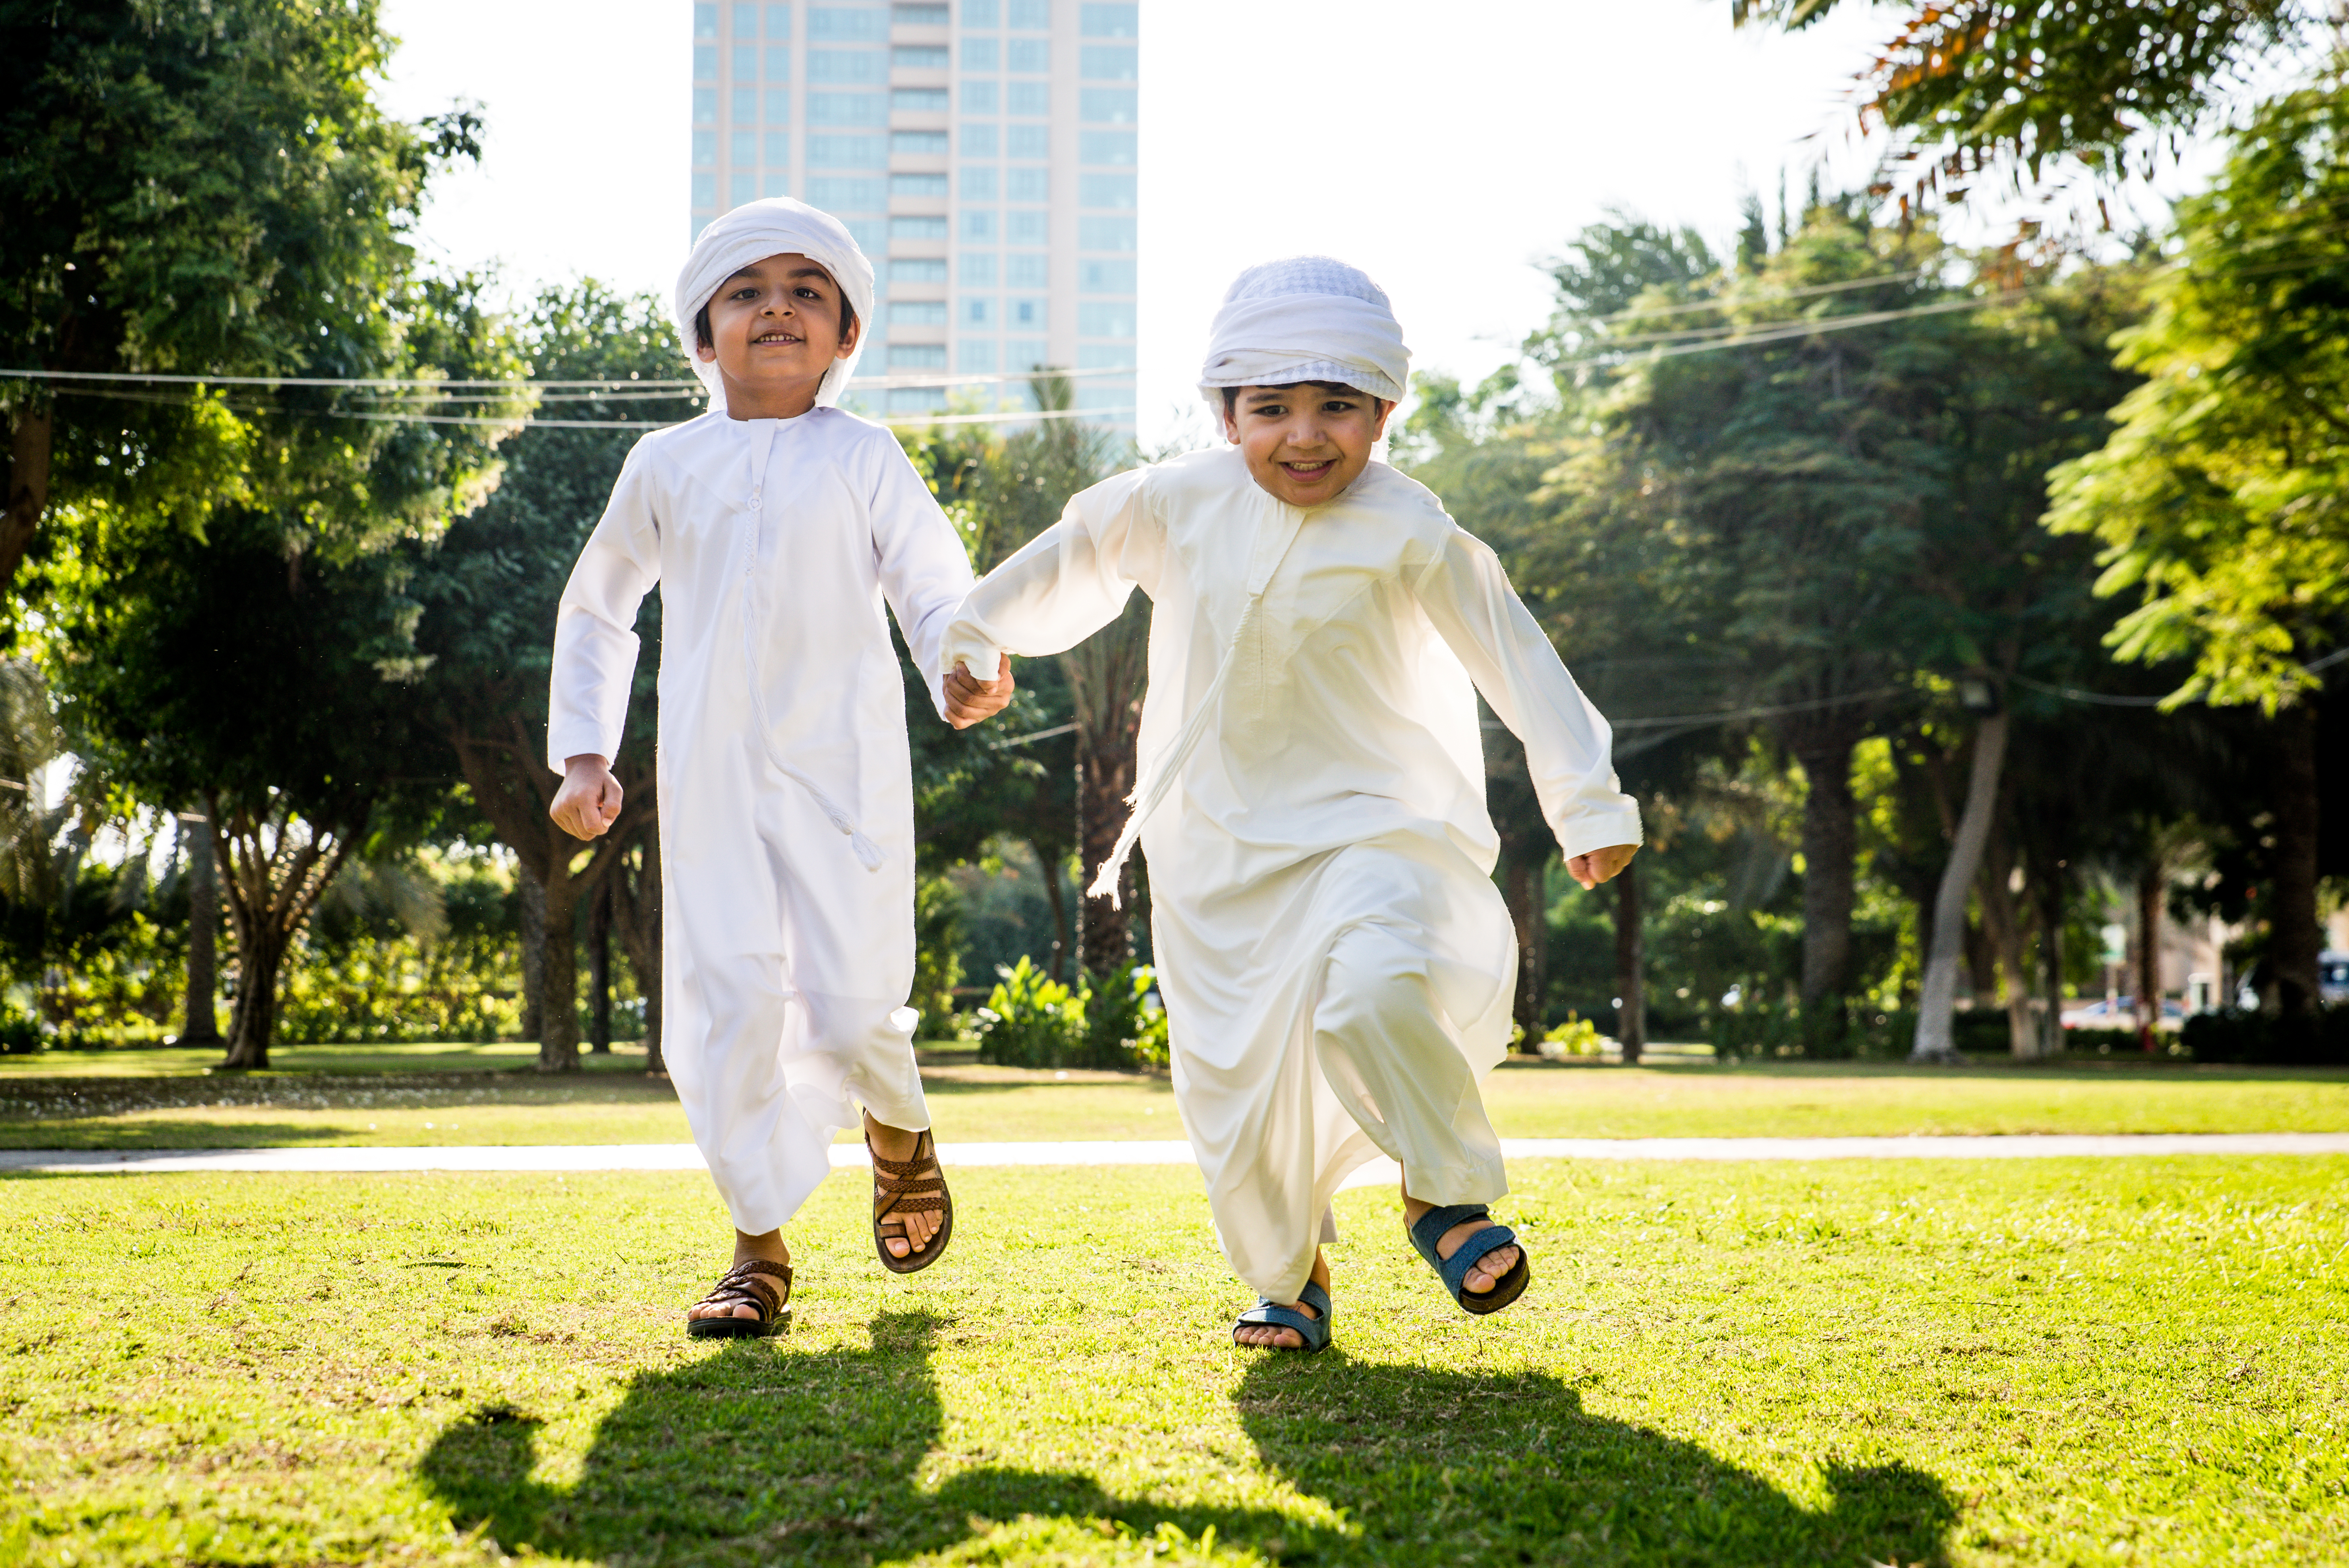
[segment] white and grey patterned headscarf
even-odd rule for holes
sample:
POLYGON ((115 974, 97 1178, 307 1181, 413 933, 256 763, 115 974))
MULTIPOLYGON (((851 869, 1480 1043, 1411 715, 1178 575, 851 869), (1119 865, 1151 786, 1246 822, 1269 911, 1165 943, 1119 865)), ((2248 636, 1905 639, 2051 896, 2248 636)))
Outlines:
POLYGON ((1211 405, 1220 411, 1223 387, 1327 381, 1345 384, 1372 397, 1400 403, 1408 384, 1410 356, 1386 294, 1361 270, 1327 256, 1301 256, 1258 264, 1242 272, 1230 288, 1214 321, 1199 387, 1211 405))

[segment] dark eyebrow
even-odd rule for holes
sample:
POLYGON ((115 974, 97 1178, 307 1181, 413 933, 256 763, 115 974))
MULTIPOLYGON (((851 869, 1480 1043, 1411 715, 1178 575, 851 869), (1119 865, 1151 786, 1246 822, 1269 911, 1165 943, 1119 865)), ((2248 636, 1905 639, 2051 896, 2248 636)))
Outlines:
POLYGON ((786 275, 790 278, 815 277, 831 282, 831 274, 820 266, 812 264, 791 270, 786 275))

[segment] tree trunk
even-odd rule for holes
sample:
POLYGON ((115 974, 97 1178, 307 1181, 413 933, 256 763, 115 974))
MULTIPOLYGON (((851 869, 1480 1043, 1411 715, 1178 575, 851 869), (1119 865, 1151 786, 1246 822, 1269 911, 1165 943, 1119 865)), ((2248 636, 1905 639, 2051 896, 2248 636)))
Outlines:
POLYGON ((595 1055, 611 1053, 612 1027, 611 965, 613 908, 611 878, 607 877, 592 896, 588 914, 588 949, 591 1018, 590 1048, 595 1055))
POLYGON ((1614 878, 1616 981, 1619 997, 1617 1035, 1625 1064, 1637 1064, 1641 1058, 1646 1042, 1642 913, 1638 865, 1635 861, 1614 878))
POLYGON ((1800 845, 1804 857, 1804 942, 1800 1002, 1806 1012, 1820 1006, 1837 1006, 1850 985, 1852 917, 1855 901, 1856 830, 1849 779, 1852 752, 1857 739, 1857 728, 1840 726, 1803 735, 1795 752, 1807 780, 1800 845))
POLYGON ((2044 877, 2039 887, 2038 903, 2042 946, 2041 964, 2044 1007, 2040 1020, 2040 1056, 2050 1058, 2063 1055, 2064 1048, 2062 1016, 2064 985, 2064 928, 2065 906, 2064 882, 2059 870, 2044 877))
POLYGON ((2004 709, 1983 719, 1976 734, 1967 797, 1934 904, 1931 944, 1923 975, 1918 1026, 1910 1060, 1948 1062, 1958 1059, 1953 1033, 1953 1016, 1969 894, 1979 871, 1998 801, 2011 717, 2004 709))
POLYGON ((2275 724, 2281 748, 2273 803, 2276 839, 2269 951, 2277 1009, 2283 1017, 2312 1015, 2319 1006, 2322 941, 2317 894, 2321 798, 2316 750, 2317 721, 2313 696, 2309 696, 2277 713, 2275 724))
POLYGON ((241 807, 224 820, 218 799, 207 797, 206 805, 216 862, 222 872, 238 958, 238 987, 228 1045, 221 1067, 228 1071, 266 1068, 279 1007, 277 986, 285 957, 317 902, 364 831, 367 810, 354 807, 348 830, 330 831, 307 824, 307 841, 293 841, 295 815, 289 807, 274 806, 257 819, 241 807))
POLYGON ((2156 1051, 2162 995, 2160 975, 2160 926, 2166 876, 2158 847, 2139 872, 2137 889, 2137 942, 2135 1010, 2141 1048, 2149 1055, 2156 1051))
POLYGON ((2011 1054, 2019 1060, 2035 1059, 2039 1054, 2041 1038, 2032 1005, 2033 984, 2027 959, 2023 920, 2010 882, 2015 863, 2010 835, 1999 826, 2009 814, 2009 806, 2002 803, 1988 841, 1975 892, 1989 947, 1992 948, 2003 984, 2005 1009, 2009 1019, 2011 1054))
POLYGON ((1041 843, 1030 839, 1030 846, 1040 865, 1049 904, 1052 927, 1050 955, 1050 975, 1055 983, 1067 985, 1067 964, 1072 944, 1067 923, 1066 902, 1061 883, 1061 870, 1041 843))
POLYGON ((656 818, 641 831, 641 859, 632 871, 625 858, 614 865, 610 876, 615 903, 615 926, 633 969, 645 1004, 644 1044, 648 1075, 666 1073, 661 1039, 663 1008, 661 886, 657 821, 656 818))
POLYGON ((210 820, 201 812, 183 812, 179 815, 181 832, 190 839, 190 913, 185 1020, 179 1044, 212 1047, 222 1043, 216 1007, 218 979, 217 944, 221 917, 220 890, 210 820))
POLYGON ((567 1072, 578 1069, 580 1037, 577 994, 577 906, 584 891, 581 880, 571 875, 565 848, 577 842, 550 822, 546 831, 562 841, 552 842, 548 861, 549 873, 543 887, 538 1069, 543 1072, 567 1072))
POLYGON ((1544 861, 1528 855, 1509 855, 1504 869, 1504 895, 1515 932, 1517 949, 1516 979, 1512 1012, 1522 1035, 1523 1049, 1533 1050, 1544 1029, 1540 1002, 1542 984, 1539 938, 1543 913, 1537 890, 1544 861))
POLYGON ((0 587, 11 583, 35 537, 48 500, 54 429, 53 405, 36 394, 34 399, 12 411, 10 457, 5 513, 0 515, 0 587))
POLYGON ((277 985, 292 934, 271 931, 269 921, 238 922, 239 984, 224 1058, 221 1066, 229 1070, 266 1070, 278 1010, 277 985))
MULTIPOLYGON (((1125 802, 1134 785, 1135 755, 1133 741, 1096 743, 1082 730, 1079 735, 1077 784, 1080 857, 1089 881, 1112 853, 1130 809, 1125 802)), ((1133 881, 1131 863, 1121 871, 1119 905, 1107 897, 1082 899, 1080 960, 1086 974, 1109 975, 1133 957, 1130 913, 1133 881)))
POLYGON ((545 966, 547 913, 543 882, 525 864, 519 868, 518 889, 520 912, 523 1000, 520 1032, 523 1040, 535 1041, 542 1039, 544 1026, 545 966))

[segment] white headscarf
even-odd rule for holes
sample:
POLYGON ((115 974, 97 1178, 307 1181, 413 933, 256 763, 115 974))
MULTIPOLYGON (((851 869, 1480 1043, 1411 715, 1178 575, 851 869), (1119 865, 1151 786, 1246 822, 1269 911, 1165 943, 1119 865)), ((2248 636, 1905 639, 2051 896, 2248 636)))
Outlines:
POLYGON ((1213 324, 1200 386, 1211 406, 1221 411, 1223 387, 1325 381, 1341 383, 1375 398, 1400 403, 1408 384, 1410 356, 1387 295, 1361 270, 1327 256, 1301 256, 1258 264, 1244 271, 1229 289, 1213 324))
POLYGON ((732 273, 770 255, 802 253, 829 272, 844 294, 861 326, 857 351, 829 366, 815 397, 817 406, 835 405, 874 327, 874 271, 845 226, 831 215, 794 200, 777 196, 740 206, 712 222, 699 235, 679 275, 673 301, 673 318, 681 349, 710 396, 709 410, 720 413, 725 407, 723 387, 717 365, 699 358, 694 320, 732 273))

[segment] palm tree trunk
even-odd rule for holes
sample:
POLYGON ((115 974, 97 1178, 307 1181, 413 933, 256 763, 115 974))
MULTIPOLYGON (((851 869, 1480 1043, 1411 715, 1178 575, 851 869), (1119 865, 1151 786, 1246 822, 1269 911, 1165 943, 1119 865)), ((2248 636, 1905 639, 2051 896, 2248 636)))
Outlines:
POLYGON ((1617 893, 1614 900, 1616 980, 1619 997, 1617 1036, 1626 1065, 1640 1062, 1645 1045, 1643 910, 1637 861, 1628 866, 1613 880, 1617 893))
POLYGON ((611 1053, 611 969, 613 903, 609 875, 591 897, 588 919, 588 953, 591 1018, 590 1050, 595 1054, 611 1053))
POLYGON ((209 818, 200 811, 179 813, 180 830, 190 841, 190 912, 185 1018, 179 1044, 212 1047, 221 1043, 216 1007, 218 983, 218 937, 221 920, 221 902, 215 853, 209 818))
POLYGON ((2273 803, 2275 824, 2274 902, 2268 945, 2278 1011, 2286 1018, 2312 1015, 2319 1006, 2322 942, 2318 903, 2318 867, 2321 806, 2315 699, 2310 696, 2280 711, 2274 719, 2281 748, 2273 803))
POLYGON ((2162 993, 2160 975, 2160 926, 2166 879, 2164 867, 2157 846, 2140 872, 2136 891, 2137 936, 2136 991, 2136 1014, 2141 1048, 2149 1055, 2156 1051, 2162 993))
POLYGON ((544 1027, 545 965, 547 916, 543 882, 525 864, 519 869, 519 892, 523 992, 521 1034, 523 1040, 541 1040, 544 1027))

